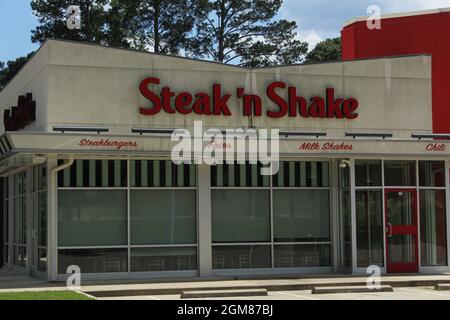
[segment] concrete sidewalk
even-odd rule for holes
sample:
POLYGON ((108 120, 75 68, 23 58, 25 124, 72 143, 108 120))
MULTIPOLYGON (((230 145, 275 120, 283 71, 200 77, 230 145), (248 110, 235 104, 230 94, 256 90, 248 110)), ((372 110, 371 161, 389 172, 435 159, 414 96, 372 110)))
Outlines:
POLYGON ((31 277, 19 272, 10 270, 6 268, 0 268, 0 292, 23 291, 37 291, 66 290, 65 283, 53 283, 40 279, 31 277))
MULTIPOLYGON (((230 280, 200 281, 191 282, 159 283, 124 284, 108 285, 83 285, 82 291, 97 297, 132 296, 157 295, 180 294, 184 291, 222 290, 227 289, 241 290, 250 289, 264 289, 270 291, 310 290, 314 287, 327 286, 365 286, 367 283, 367 277, 356 276, 330 275, 325 276, 321 275, 310 275, 307 279, 304 274, 295 278, 283 279, 278 278, 264 279, 230 280)), ((430 275, 415 275, 410 275, 382 276, 381 284, 396 287, 414 287, 433 286, 438 283, 450 283, 450 274, 430 275)))
MULTIPOLYGON (((180 294, 184 291, 189 290, 200 291, 204 290, 245 289, 264 289, 271 291, 310 290, 314 287, 323 286, 365 286, 368 278, 360 275, 324 274, 307 275, 303 274, 294 276, 248 277, 236 280, 236 278, 192 279, 138 280, 82 281, 82 291, 97 297, 132 296, 174 294, 180 294)), ((0 291, 18 291, 67 290, 64 282, 53 283, 19 274, 16 272, 0 269, 0 291)), ((403 275, 385 275, 381 277, 381 284, 396 287, 404 287, 433 286, 439 283, 450 283, 450 274, 419 275, 415 274, 407 274, 403 275)))

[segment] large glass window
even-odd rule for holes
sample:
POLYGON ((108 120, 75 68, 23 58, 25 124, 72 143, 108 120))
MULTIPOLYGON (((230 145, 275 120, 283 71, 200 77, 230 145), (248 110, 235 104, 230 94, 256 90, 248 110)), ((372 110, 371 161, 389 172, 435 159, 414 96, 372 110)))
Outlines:
MULTIPOLYGON (((58 177, 58 187, 76 187, 80 188, 97 187, 127 187, 127 161, 121 160, 76 160, 73 165, 59 172, 58 177)), ((62 164, 65 160, 59 160, 58 163, 62 164)))
POLYGON ((212 265, 213 269, 241 269, 264 268, 271 268, 270 250, 270 246, 264 245, 231 246, 227 245, 225 246, 213 246, 212 251, 212 265))
POLYGON ((261 167, 260 163, 252 165, 248 162, 244 164, 227 164, 225 165, 219 164, 215 166, 211 166, 211 186, 216 187, 268 187, 270 182, 269 176, 267 175, 264 176, 260 174, 261 167))
POLYGON ((419 194, 420 216, 420 239, 421 265, 426 266, 447 266, 447 232, 446 209, 445 169, 445 161, 419 161, 419 194))
POLYGON ((273 187, 329 187, 329 164, 325 161, 282 161, 280 164, 278 173, 273 176, 273 187))
POLYGON ((442 161, 419 161, 419 185, 425 187, 445 187, 445 163, 442 161))
POLYGON ((275 263, 275 268, 310 267, 323 267, 331 265, 331 244, 301 244, 299 245, 277 245, 274 247, 275 263))
POLYGON ((33 212, 34 219, 33 223, 38 232, 37 251, 37 262, 38 271, 45 272, 47 271, 47 164, 36 165, 32 170, 33 174, 33 212))
POLYGON ((131 272, 157 271, 176 271, 197 270, 197 249, 194 247, 173 247, 171 248, 131 248, 131 272))
POLYGON ((196 203, 195 190, 132 190, 130 200, 131 228, 130 232, 132 245, 176 244, 196 244, 196 203))
POLYGON ((383 266, 384 257, 383 234, 383 221, 382 198, 382 190, 356 190, 356 215, 357 251, 357 263, 358 267, 366 267, 370 265, 374 265, 383 266))
POLYGON ((0 182, 2 199, 1 215, 2 231, 2 238, 0 239, 2 248, 1 253, 2 251, 1 261, 0 265, 4 264, 9 263, 9 257, 8 253, 9 249, 8 245, 9 241, 8 237, 9 235, 9 229, 8 222, 9 224, 8 209, 8 186, 7 188, 8 182, 8 178, 0 178, 0 182))
MULTIPOLYGON (((445 193, 445 163, 440 161, 384 160, 384 186, 382 186, 380 168, 382 162, 374 160, 356 160, 355 165, 357 235, 357 267, 366 267, 372 264, 383 265, 383 249, 384 245, 383 232, 383 215, 382 196, 384 188, 410 187, 419 189, 418 198, 420 209, 420 239, 421 265, 426 266, 443 266, 447 264, 446 204, 445 193), (416 173, 418 163, 418 186, 416 173)), ((410 225, 414 223, 417 212, 410 212, 409 206, 413 205, 412 193, 399 191, 386 193, 386 205, 393 213, 388 216, 386 223, 393 226, 400 225, 410 225)), ((399 259, 403 261, 415 261, 416 237, 409 236, 403 236, 391 237, 389 244, 389 262, 395 262, 399 259)))
POLYGON ((186 164, 175 165, 169 160, 134 160, 130 162, 130 187, 173 187, 175 188, 180 187, 195 187, 196 183, 195 166, 186 164))
POLYGON ((82 273, 110 273, 125 272, 128 270, 127 265, 127 249, 60 249, 58 256, 58 272, 61 274, 65 274, 69 266, 74 265, 79 266, 82 273))
POLYGON ((443 266, 447 265, 447 249, 446 220, 446 207, 445 190, 420 190, 419 196, 420 198, 420 229, 421 239, 421 264, 424 266, 443 266))
POLYGON ((126 192, 119 190, 60 190, 58 198, 58 216, 59 220, 58 227, 58 240, 59 246, 67 247, 70 246, 102 246, 123 245, 127 245, 127 209, 126 192))
POLYGON ((329 163, 325 161, 282 161, 280 165, 280 171, 273 178, 273 188, 272 192, 274 257, 274 268, 284 268, 325 267, 331 265, 330 213, 329 168, 329 163))
POLYGON ((71 264, 79 265, 82 272, 90 273, 170 271, 188 271, 197 269, 196 171, 194 165, 175 165, 169 160, 76 160, 72 166, 58 173, 58 218, 59 272, 65 273, 65 268, 71 264))
POLYGON ((271 259, 271 246, 266 244, 271 242, 270 205, 270 177, 260 175, 261 166, 247 162, 243 164, 230 164, 211 166, 211 178, 212 234, 212 263, 213 269, 271 268, 272 264, 271 259), (242 244, 249 243, 249 245, 242 244))
POLYGON ((219 165, 211 168, 212 208, 213 269, 278 268, 324 267, 331 265, 330 214, 329 167, 328 161, 281 161, 279 173, 272 177, 260 175, 261 166, 247 163, 239 165, 219 165))
POLYGON ((27 243, 27 210, 29 209, 27 206, 27 174, 25 170, 12 177, 14 184, 13 194, 10 202, 13 206, 13 223, 14 227, 13 248, 13 255, 12 260, 14 265, 21 267, 26 267, 28 256, 26 245, 27 243))
POLYGON ((274 230, 274 241, 281 242, 301 242, 330 241, 330 222, 329 199, 329 190, 318 190, 298 189, 296 190, 274 190, 273 194, 274 230))
POLYGON ((192 271, 197 269, 197 230, 196 197, 196 174, 195 165, 176 165, 168 160, 132 160, 130 164, 130 255, 130 272, 192 271))
POLYGON ((270 196, 269 191, 261 190, 212 190, 212 238, 214 243, 227 242, 266 242, 270 241, 270 196))
POLYGON ((385 186, 416 186, 416 161, 405 161, 384 161, 384 168, 385 186))
POLYGON ((381 160, 355 160, 355 186, 382 186, 381 160))

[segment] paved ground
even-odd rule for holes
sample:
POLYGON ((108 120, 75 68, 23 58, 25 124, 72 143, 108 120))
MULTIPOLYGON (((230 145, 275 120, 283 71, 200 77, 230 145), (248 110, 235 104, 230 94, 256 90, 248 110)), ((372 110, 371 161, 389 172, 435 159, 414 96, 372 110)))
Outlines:
MULTIPOLYGON (((185 289, 191 290, 198 289, 204 289, 211 290, 215 288, 219 289, 256 288, 269 288, 269 297, 260 297, 261 300, 274 300, 279 299, 288 300, 345 299, 406 299, 450 300, 450 291, 434 291, 431 286, 435 283, 450 283, 450 274, 443 274, 431 275, 427 274, 391 275, 383 275, 381 279, 382 283, 394 286, 394 293, 340 294, 314 295, 310 294, 310 286, 321 285, 333 286, 338 285, 365 285, 367 278, 361 275, 321 274, 323 275, 305 275, 255 278, 239 279, 201 279, 197 278, 187 279, 146 280, 110 281, 92 281, 88 282, 82 281, 82 291, 87 292, 101 293, 103 291, 119 292, 121 297, 107 299, 142 299, 147 300, 170 299, 179 299, 180 290, 185 289), (131 292, 135 294, 138 290, 140 295, 130 297, 131 292)), ((0 291, 30 291, 53 290, 66 290, 65 282, 50 283, 2 268, 0 272, 0 291)), ((249 300, 248 296, 240 299, 249 300)))
MULTIPOLYGON (((355 294, 351 293, 339 294, 311 294, 309 290, 297 291, 281 291, 269 292, 269 295, 265 297, 251 297, 223 298, 211 299, 214 300, 294 300, 450 300, 450 291, 436 291, 431 287, 414 287, 410 288, 394 288, 394 292, 374 293, 361 293, 355 294)), ((139 296, 125 297, 103 298, 98 298, 101 300, 180 300, 184 301, 188 299, 180 299, 180 295, 155 295, 153 296, 139 296)), ((210 299, 191 299, 194 300, 212 300, 210 299)))
POLYGON ((5 267, 0 270, 0 290, 22 290, 27 289, 36 290, 58 288, 65 288, 65 283, 50 283, 46 281, 36 278, 29 277, 20 273, 6 269, 5 267))

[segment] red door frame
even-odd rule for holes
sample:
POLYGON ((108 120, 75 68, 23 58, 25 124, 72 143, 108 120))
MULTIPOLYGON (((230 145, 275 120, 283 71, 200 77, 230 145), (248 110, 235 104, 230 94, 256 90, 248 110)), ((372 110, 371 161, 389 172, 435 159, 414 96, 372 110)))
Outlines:
POLYGON ((386 268, 388 273, 415 273, 419 271, 418 242, 418 220, 417 197, 417 190, 413 188, 391 188, 389 189, 385 189, 385 223, 386 263, 386 268), (412 195, 412 206, 413 212, 412 221, 412 225, 393 226, 389 226, 388 221, 388 211, 387 194, 391 192, 410 192, 412 195), (413 235, 415 239, 415 262, 411 263, 389 263, 389 236, 388 232, 391 235, 413 235))

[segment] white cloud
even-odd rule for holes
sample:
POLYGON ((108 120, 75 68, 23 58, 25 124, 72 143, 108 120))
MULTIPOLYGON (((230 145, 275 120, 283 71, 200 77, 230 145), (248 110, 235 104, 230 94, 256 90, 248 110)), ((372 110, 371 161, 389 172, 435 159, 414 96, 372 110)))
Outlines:
POLYGON ((312 30, 298 30, 298 39, 304 42, 307 42, 309 45, 308 51, 310 51, 320 42, 324 40, 316 31, 312 30))

